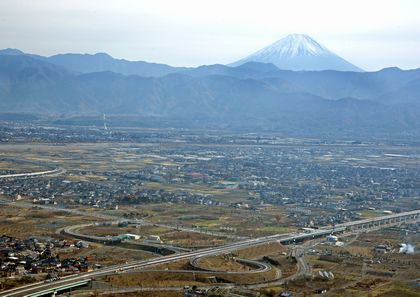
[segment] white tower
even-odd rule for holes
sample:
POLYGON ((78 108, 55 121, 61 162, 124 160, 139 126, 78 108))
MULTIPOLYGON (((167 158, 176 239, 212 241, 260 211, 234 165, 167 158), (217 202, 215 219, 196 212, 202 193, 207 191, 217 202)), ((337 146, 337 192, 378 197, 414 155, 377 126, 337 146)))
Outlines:
POLYGON ((103 122, 104 130, 107 131, 108 129, 106 123, 106 116, 104 112, 103 117, 103 122))

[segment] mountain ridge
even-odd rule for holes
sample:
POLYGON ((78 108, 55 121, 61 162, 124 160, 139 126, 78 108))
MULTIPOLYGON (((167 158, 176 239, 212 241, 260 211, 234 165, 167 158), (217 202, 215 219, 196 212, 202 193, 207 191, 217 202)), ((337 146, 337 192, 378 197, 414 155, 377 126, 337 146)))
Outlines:
POLYGON ((273 65, 254 62, 236 67, 221 65, 209 65, 156 77, 122 74, 110 71, 84 73, 76 72, 41 59, 25 55, 0 55, 0 108, 3 112, 52 115, 66 118, 78 115, 96 115, 100 114, 142 117, 155 117, 157 122, 171 119, 190 125, 203 124, 252 129, 278 129, 284 131, 361 131, 384 132, 420 131, 420 99, 417 94, 420 81, 420 69, 407 71, 394 68, 390 68, 375 72, 299 71, 282 70, 273 65))
POLYGON ((25 53, 17 49, 6 49, 0 50, 0 55, 23 55, 27 56, 61 66, 73 71, 84 73, 106 71, 110 71, 120 73, 126 75, 135 75, 155 77, 163 76, 172 73, 183 71, 189 69, 186 67, 175 67, 164 64, 141 61, 130 61, 123 59, 117 59, 106 53, 85 54, 75 53, 56 54, 48 57, 34 54, 25 53))

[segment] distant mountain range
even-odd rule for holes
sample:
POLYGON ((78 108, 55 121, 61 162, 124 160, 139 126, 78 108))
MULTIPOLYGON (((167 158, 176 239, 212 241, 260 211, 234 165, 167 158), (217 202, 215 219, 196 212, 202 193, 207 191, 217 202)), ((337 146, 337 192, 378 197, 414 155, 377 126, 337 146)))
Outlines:
POLYGON ((249 62, 254 62, 271 63, 280 68, 280 69, 302 71, 302 70, 311 71, 327 70, 350 71, 363 71, 363 70, 340 57, 329 50, 307 35, 301 34, 291 34, 284 38, 279 40, 272 44, 254 53, 249 56, 231 64, 231 66, 237 66, 249 62))
MULTIPOLYGON (((336 70, 341 71, 352 71, 361 72, 363 70, 333 53, 310 37, 303 34, 291 34, 262 49, 251 55, 228 65, 234 67, 250 62, 255 62, 272 64, 283 70, 306 71, 336 70)), ((26 53, 16 49, 8 49, 0 50, 0 55, 24 55, 51 63, 81 73, 88 73, 95 72, 110 71, 127 75, 136 75, 148 77, 160 77, 168 74, 181 72, 190 69, 185 67, 173 67, 165 64, 151 63, 143 61, 130 61, 122 59, 116 59, 105 53, 87 54, 70 53, 54 55, 49 57, 26 53)))
POLYGON ((205 125, 235 128, 291 132, 302 131, 308 134, 317 132, 330 133, 416 133, 420 131, 420 69, 403 71, 397 68, 388 68, 377 72, 339 71, 332 70, 316 71, 299 71, 283 70, 271 63, 245 62, 237 66, 213 65, 190 68, 178 68, 160 64, 116 60, 105 54, 88 55, 70 54, 45 57, 23 53, 17 50, 7 49, 0 52, 0 113, 21 113, 45 115, 63 119, 83 116, 101 118, 102 113, 112 116, 182 121, 185 126, 205 125))
POLYGON ((151 63, 140 61, 130 61, 122 59, 116 59, 105 53, 87 54, 70 53, 54 55, 49 57, 25 53, 19 50, 10 48, 8 49, 0 50, 0 55, 24 55, 47 62, 64 67, 70 70, 81 73, 86 73, 106 71, 110 71, 127 75, 137 75, 151 77, 158 77, 188 69, 183 67, 173 67, 165 64, 151 63))

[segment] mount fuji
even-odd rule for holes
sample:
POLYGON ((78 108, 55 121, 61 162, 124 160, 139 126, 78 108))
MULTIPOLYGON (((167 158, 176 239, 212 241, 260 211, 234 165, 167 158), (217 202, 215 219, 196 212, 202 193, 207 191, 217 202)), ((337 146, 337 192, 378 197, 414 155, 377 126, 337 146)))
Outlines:
POLYGON ((363 70, 335 54, 309 36, 302 34, 291 34, 260 50, 244 58, 229 65, 230 66, 238 66, 250 62, 272 63, 281 69, 300 71, 312 71, 329 70, 362 72, 363 70))

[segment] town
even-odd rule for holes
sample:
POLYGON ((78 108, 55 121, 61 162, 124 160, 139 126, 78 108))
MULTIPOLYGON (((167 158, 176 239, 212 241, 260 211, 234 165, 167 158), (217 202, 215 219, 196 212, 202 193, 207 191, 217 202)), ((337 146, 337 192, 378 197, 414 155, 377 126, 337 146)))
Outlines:
MULTIPOLYGON (((335 265, 342 265, 355 278, 358 272, 351 268, 351 260, 363 269, 361 282, 367 282, 365 277, 400 278, 400 271, 383 270, 382 266, 390 267, 396 263, 410 271, 418 266, 417 254, 401 252, 404 246, 407 251, 418 243, 418 224, 405 223, 389 228, 374 236, 341 233, 343 224, 401 214, 419 209, 420 196, 419 147, 414 141, 387 142, 382 139, 359 140, 351 139, 289 137, 268 133, 263 135, 179 129, 121 129, 112 132, 101 127, 43 126, 7 123, 1 126, 3 134, 0 156, 0 203, 4 206, 5 218, 1 223, 1 289, 5 290, 37 280, 50 283, 58 282, 64 277, 98 271, 109 265, 124 265, 136 259, 144 261, 154 256, 165 257, 233 244, 238 241, 269 238, 273 236, 307 236, 321 232, 314 240, 302 243, 269 244, 266 248, 249 247, 195 262, 178 261, 158 268, 172 276, 169 270, 184 271, 197 270, 195 280, 180 275, 173 280, 186 287, 182 291, 183 296, 248 296, 255 293, 264 296, 276 296, 268 289, 222 288, 227 283, 254 285, 279 282, 278 296, 304 296, 298 289, 300 280, 311 279, 314 285, 307 292, 329 291, 336 282, 349 283, 335 265), (233 270, 233 274, 218 270, 225 265, 233 270), (327 236, 321 231, 330 227, 333 233, 327 236), (12 224, 16 230, 25 230, 22 235, 13 231, 12 224), (249 277, 239 275, 248 270, 249 277), (280 274, 283 280, 276 280, 280 274)), ((119 275, 125 270, 117 268, 112 276, 92 281, 88 290, 109 286, 118 287, 131 278, 123 279, 119 275)), ((158 275, 144 279, 140 286, 157 288, 160 279, 158 275)))

